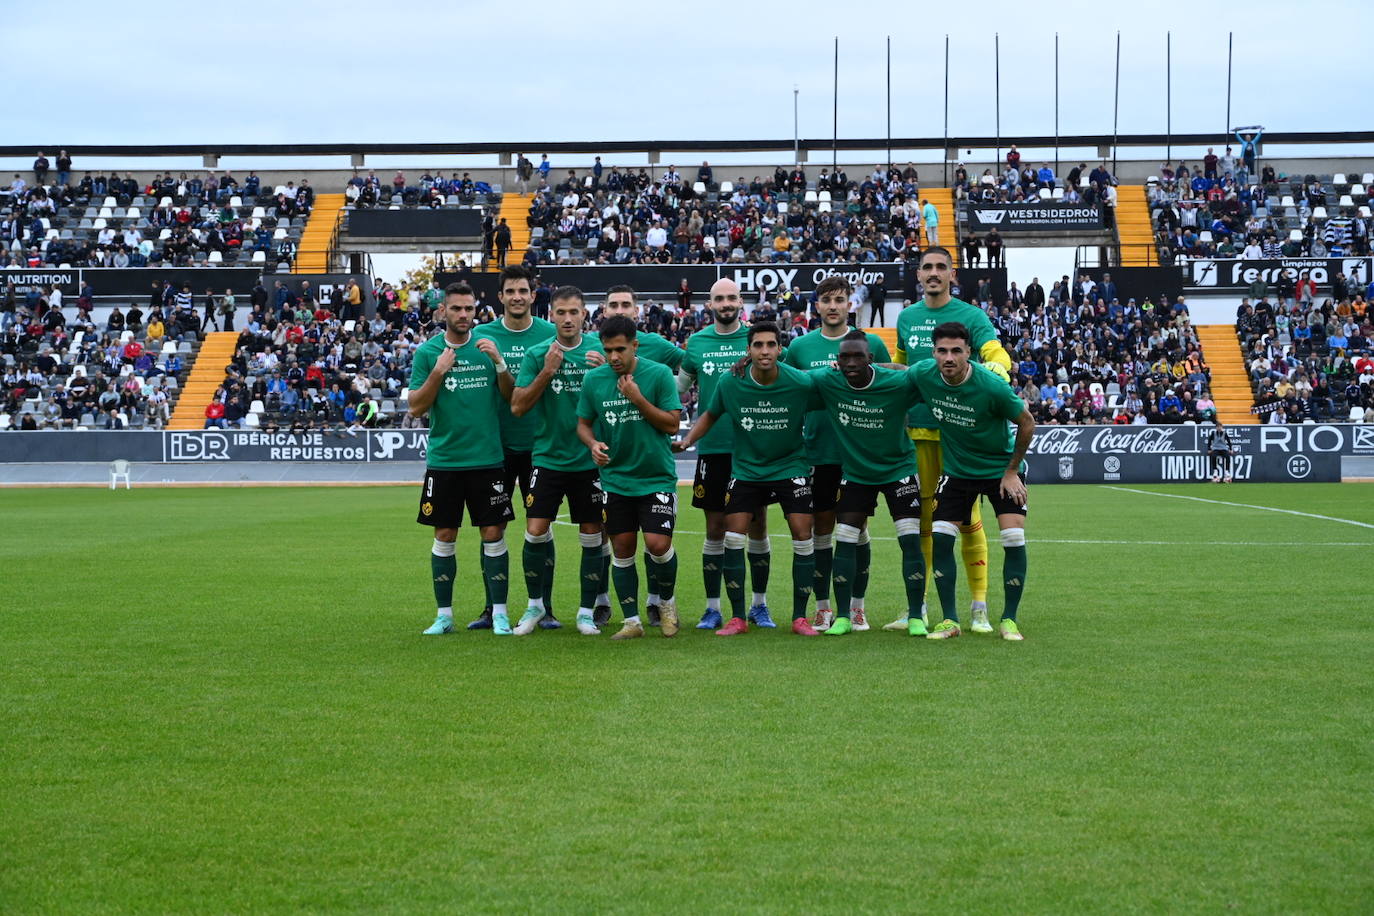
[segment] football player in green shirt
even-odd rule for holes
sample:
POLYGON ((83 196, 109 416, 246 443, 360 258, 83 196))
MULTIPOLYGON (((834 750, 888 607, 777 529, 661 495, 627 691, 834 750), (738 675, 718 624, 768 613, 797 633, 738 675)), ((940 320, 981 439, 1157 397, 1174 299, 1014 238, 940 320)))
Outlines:
MULTIPOLYGON (((723 624, 720 608, 727 488, 732 475, 733 426, 719 423, 698 445, 692 505, 705 511, 705 533, 702 561, 707 608, 696 628, 719 629, 723 624)), ((698 386, 698 409, 708 406, 719 379, 747 356, 747 328, 741 320, 743 303, 737 282, 723 277, 711 286, 707 304, 714 317, 713 324, 694 333, 687 341, 686 352, 678 377, 679 393, 685 393, 695 381, 698 386)), ((761 513, 750 525, 747 544, 753 592, 749 617, 758 627, 775 627, 765 600, 770 566, 770 550, 765 513, 761 513)))
POLYGON ((837 618, 825 635, 845 635, 852 631, 850 592, 856 571, 856 552, 861 530, 873 514, 881 493, 894 520, 902 557, 901 572, 907 596, 909 631, 913 636, 926 633, 919 608, 924 594, 925 566, 919 539, 921 506, 920 487, 914 471, 914 451, 903 421, 907 412, 919 399, 911 374, 898 368, 874 366, 866 334, 856 329, 849 332, 841 344, 837 358, 838 368, 813 369, 817 394, 834 423, 842 451, 843 475, 836 507, 835 552, 833 575, 837 618))
POLYGON ((958 322, 939 324, 932 332, 934 358, 919 362, 908 371, 941 431, 944 475, 940 479, 934 516, 934 565, 936 584, 945 619, 931 630, 928 638, 949 638, 961 635, 956 612, 954 542, 961 525, 967 525, 974 506, 986 496, 997 517, 1005 554, 1003 569, 1005 602, 999 630, 1003 639, 1019 641, 1023 638, 1015 621, 1027 574, 1025 526, 1027 495, 1022 463, 1035 431, 1035 422, 1027 407, 1004 380, 985 367, 970 362, 972 344, 968 328, 958 322), (1016 424, 1014 440, 1009 424, 1016 424))
MULTIPOLYGON (((840 445, 827 412, 821 408, 808 414, 805 431, 806 453, 812 467, 815 519, 814 527, 816 616, 812 623, 817 630, 824 630, 833 624, 835 616, 830 604, 831 575, 833 558, 832 535, 835 524, 835 511, 842 475, 840 445)), ((816 308, 822 326, 791 342, 783 358, 787 364, 804 371, 834 366, 841 342, 850 329, 848 322, 852 286, 844 276, 833 275, 822 280, 816 287, 816 308)), ((852 590, 851 621, 856 632, 869 629, 864 606, 871 556, 869 534, 866 525, 861 532, 856 554, 857 569, 852 590)), ((891 359, 886 346, 877 335, 868 334, 869 347, 875 363, 890 363, 891 359)))
POLYGON ((819 406, 814 397, 814 385, 808 373, 778 363, 782 345, 780 329, 773 322, 760 322, 748 328, 748 362, 737 374, 734 370, 718 379, 711 399, 688 434, 674 445, 674 451, 686 451, 722 420, 735 426, 732 478, 726 490, 723 577, 733 616, 716 634, 725 637, 748 632, 744 587, 746 533, 754 517, 775 502, 780 505, 792 533, 793 633, 806 636, 819 635, 805 617, 813 587, 814 563, 812 481, 802 435, 810 408, 819 406))
POLYGON ((638 611, 638 578, 635 567, 637 534, 642 531, 645 550, 649 553, 646 575, 660 599, 661 628, 665 637, 676 634, 678 626, 674 597, 677 564, 671 541, 675 521, 677 472, 669 440, 680 425, 681 404, 671 371, 663 365, 637 358, 636 324, 626 316, 613 316, 601 323, 600 339, 607 363, 584 375, 578 406, 578 436, 599 468, 606 499, 603 522, 613 548, 612 577, 625 621, 613 639, 639 638, 645 635, 638 611))
POLYGON ((578 525, 581 546, 580 601, 576 622, 578 630, 585 635, 599 634, 595 619, 599 596, 605 589, 602 553, 604 544, 602 517, 604 500, 596 464, 577 437, 577 406, 585 375, 592 370, 587 355, 601 353, 598 341, 582 333, 587 315, 583 294, 574 286, 561 286, 551 294, 551 316, 557 330, 555 338, 536 344, 526 352, 511 401, 512 414, 533 416, 537 422, 530 490, 525 497, 526 528, 523 561, 529 604, 514 632, 518 635, 531 634, 547 612, 544 596, 552 591, 554 564, 552 523, 566 497, 572 522, 578 525))
MULTIPOLYGON (((960 321, 969 328, 976 356, 983 364, 1006 376, 1011 366, 1011 360, 986 314, 976 306, 952 296, 950 286, 953 274, 952 259, 949 250, 934 245, 921 253, 917 276, 924 293, 923 298, 904 309, 898 316, 896 363, 911 365, 931 356, 931 330, 938 324, 949 321, 960 321)), ((928 568, 932 561, 932 529, 935 488, 941 474, 940 430, 925 408, 919 404, 907 419, 911 437, 916 443, 916 461, 922 496, 922 548, 928 568)), ((991 633, 986 610, 987 576, 987 546, 980 516, 976 505, 970 520, 961 530, 962 554, 972 598, 973 630, 991 633)), ((906 619, 898 618, 883 628, 900 630, 906 627, 906 619)))
POLYGON ((426 468, 417 522, 435 528, 431 562, 437 617, 424 634, 435 635, 453 632, 452 597, 456 572, 455 543, 465 506, 471 523, 481 530, 481 571, 492 607, 495 633, 510 633, 506 612, 509 562, 503 531, 513 517, 510 489, 505 485, 499 423, 513 388, 513 378, 494 343, 471 334, 477 300, 471 287, 462 282, 446 288, 443 331, 418 347, 413 358, 408 411, 412 417, 431 416, 426 468))
MULTIPOLYGON (((665 365, 675 373, 679 370, 685 356, 684 350, 658 334, 641 330, 636 334, 639 345, 637 357, 665 365)), ((625 316, 638 323, 641 315, 634 288, 621 284, 609 287, 605 301, 600 311, 602 319, 615 315, 625 316)), ((660 626, 659 609, 660 597, 651 590, 646 597, 646 612, 648 626, 660 626)), ((608 547, 605 562, 609 566, 609 551, 608 547)), ((644 558, 646 564, 650 562, 647 551, 644 558)), ((599 354, 594 354, 593 360, 599 358, 599 354)))
MULTIPOLYGON (((494 342, 506 363, 518 373, 526 351, 535 344, 554 336, 555 330, 552 323, 532 315, 530 310, 533 299, 533 276, 522 264, 502 269, 498 296, 505 313, 496 321, 477 326, 473 332, 475 337, 489 339, 494 342)), ((529 495, 535 422, 531 417, 516 417, 507 406, 501 413, 500 430, 504 454, 504 483, 512 496, 518 483, 523 497, 529 495)), ((493 626, 489 609, 468 625, 468 629, 482 629, 493 626)), ((560 625, 550 612, 539 624, 545 628, 556 628, 560 625)))

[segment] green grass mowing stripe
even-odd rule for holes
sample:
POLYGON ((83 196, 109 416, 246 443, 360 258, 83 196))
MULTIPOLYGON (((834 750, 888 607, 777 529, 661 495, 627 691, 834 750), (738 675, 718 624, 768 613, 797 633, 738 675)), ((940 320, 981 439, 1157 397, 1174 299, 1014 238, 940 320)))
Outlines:
MULTIPOLYGON (((1157 499, 1145 507, 1094 487, 1033 489, 1031 578, 1022 612, 1029 640, 1019 647, 969 635, 946 646, 884 633, 815 641, 759 631, 732 642, 698 632, 622 645, 560 631, 505 642, 482 633, 427 640, 416 635, 431 614, 424 532, 413 525, 414 491, 133 491, 110 526, 108 492, 6 494, 6 509, 27 519, 0 536, 0 556, 16 574, 0 624, 7 699, 0 709, 0 831, 24 842, 0 844, 0 897, 9 909, 310 909, 430 911, 438 909, 963 909, 986 910, 1368 909, 1371 887, 1370 712, 1366 697, 1372 622, 1351 607, 1361 579, 1345 550, 1212 544, 1278 535, 1248 512, 1157 499), (1036 530, 1051 538, 1179 538, 1178 556, 1102 544, 1035 545, 1036 530), (81 546, 58 551, 32 531, 85 532, 81 546)), ((871 607, 899 607, 895 543, 877 542, 871 607)), ((1246 500, 1303 509, 1337 497, 1319 487, 1246 488, 1246 500)), ((559 529, 560 607, 572 607, 576 537, 559 529)), ((697 536, 681 539, 683 608, 700 595, 697 536)), ((1292 543, 1329 535, 1329 523, 1295 517, 1281 522, 1292 543)), ((774 607, 786 607, 786 551, 775 552, 774 607)), ((476 550, 462 533, 460 579, 470 593, 476 550)), ((994 534, 992 607, 998 607, 994 534)))

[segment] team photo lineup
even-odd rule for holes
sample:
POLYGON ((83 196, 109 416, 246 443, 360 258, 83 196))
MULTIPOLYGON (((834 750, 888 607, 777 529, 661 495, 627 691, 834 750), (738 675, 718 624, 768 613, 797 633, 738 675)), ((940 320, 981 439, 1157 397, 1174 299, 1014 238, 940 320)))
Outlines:
POLYGON ((1025 458, 1036 422, 1009 382, 1011 359, 984 310, 952 296, 953 258, 935 245, 923 252, 916 270, 921 297, 898 315, 895 354, 878 337, 850 326, 851 285, 837 274, 820 281, 814 294, 819 326, 793 340, 770 320, 746 324, 739 284, 722 278, 710 288, 707 306, 713 320, 679 347, 657 334, 640 331, 634 290, 618 285, 595 305, 575 286, 554 289, 546 319, 533 315, 535 277, 526 267, 506 267, 499 279, 500 318, 477 325, 477 294, 463 282, 449 285, 434 318, 439 330, 415 351, 407 408, 413 417, 429 417, 429 445, 416 522, 435 529, 430 560, 437 614, 425 635, 454 633, 454 597, 460 574, 458 534, 465 521, 480 534, 475 565, 464 567, 460 596, 484 592, 483 607, 465 628, 519 636, 562 627, 552 603, 556 570, 553 526, 564 512, 579 534, 578 581, 578 605, 572 623, 580 635, 598 636, 620 610, 614 641, 643 637, 649 627, 670 638, 680 630, 680 560, 672 541, 679 510, 676 454, 695 450, 691 504, 705 516, 700 568, 705 608, 694 627, 728 637, 777 626, 766 599, 772 556, 767 507, 778 504, 791 542, 791 632, 797 636, 844 635, 871 629, 864 599, 873 570, 868 522, 883 501, 896 527, 905 608, 882 628, 935 640, 960 636, 957 543, 970 595, 968 630, 1020 642, 1018 611, 1027 575, 1025 458), (988 614, 988 544, 979 506, 985 498, 995 517, 1004 554, 1001 618, 988 614), (507 533, 517 489, 524 505, 525 529, 518 565, 511 560, 507 533), (695 388, 695 422, 682 434, 684 405, 695 388), (525 581, 524 610, 513 620, 522 598, 510 586, 517 568, 525 581))

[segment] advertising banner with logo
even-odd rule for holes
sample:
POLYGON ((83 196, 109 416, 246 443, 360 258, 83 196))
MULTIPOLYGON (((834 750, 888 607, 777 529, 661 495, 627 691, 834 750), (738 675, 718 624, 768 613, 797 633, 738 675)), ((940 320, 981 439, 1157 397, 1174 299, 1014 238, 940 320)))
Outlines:
POLYGON ((1102 230, 1105 226, 1099 207, 1076 204, 1048 203, 973 203, 969 205, 968 226, 971 231, 982 232, 995 228, 1001 233, 1038 232, 1073 230, 1102 230))
POLYGON ((0 268, 0 289, 12 281, 19 295, 50 285, 56 286, 67 296, 76 297, 83 281, 90 283, 97 297, 147 297, 154 282, 169 280, 178 288, 184 283, 190 283, 194 295, 201 296, 211 287, 218 292, 231 288, 237 295, 250 293, 262 272, 256 268, 209 267, 189 268, 130 268, 29 269, 25 268, 0 268))
POLYGON ((1367 257, 1331 258, 1241 259, 1195 259, 1184 263, 1184 284, 1191 289, 1214 290, 1244 290, 1257 280, 1263 280, 1272 288, 1281 277, 1287 277, 1295 286, 1300 274, 1305 273, 1322 289, 1329 291, 1330 285, 1338 274, 1343 274, 1352 290, 1363 290, 1374 278, 1374 259, 1367 257))
MULTIPOLYGON (((203 431, 57 431, 0 433, 0 461, 33 463, 109 461, 118 458, 147 463, 218 462, 346 462, 424 461, 429 437, 426 430, 367 430, 354 435, 337 432, 273 433, 251 430, 207 430, 203 431)), ((1204 481, 1211 475, 1200 426, 1043 426, 1038 428, 1027 458, 1031 483, 1136 483, 1204 481)), ((1374 425, 1345 424, 1305 425, 1236 426, 1229 428, 1237 450, 1233 476, 1240 481, 1288 482, 1340 480, 1342 456, 1374 456, 1374 425)))
MULTIPOLYGON (((589 294, 602 294, 613 285, 626 284, 647 297, 675 294, 684 278, 696 296, 704 298, 711 285, 723 277, 736 280, 747 301, 755 302, 759 292, 769 292, 770 298, 785 290, 795 287, 808 294, 826 277, 837 274, 847 277, 852 284, 874 285, 881 277, 891 302, 903 288, 902 265, 896 262, 870 262, 861 264, 836 263, 735 264, 589 265, 571 266, 541 266, 538 271, 540 278, 553 286, 572 285, 589 294)), ((456 273, 438 273, 435 280, 442 286, 459 279, 456 273)), ((469 283, 476 281, 476 275, 468 278, 469 283)))

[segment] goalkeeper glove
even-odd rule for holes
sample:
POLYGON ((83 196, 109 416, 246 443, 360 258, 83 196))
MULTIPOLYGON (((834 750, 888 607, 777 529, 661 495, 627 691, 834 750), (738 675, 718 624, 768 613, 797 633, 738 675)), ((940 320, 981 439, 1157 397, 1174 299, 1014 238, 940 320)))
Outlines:
POLYGON ((1011 382, 1007 369, 999 363, 992 362, 983 364, 986 367, 1010 386, 1011 382))

